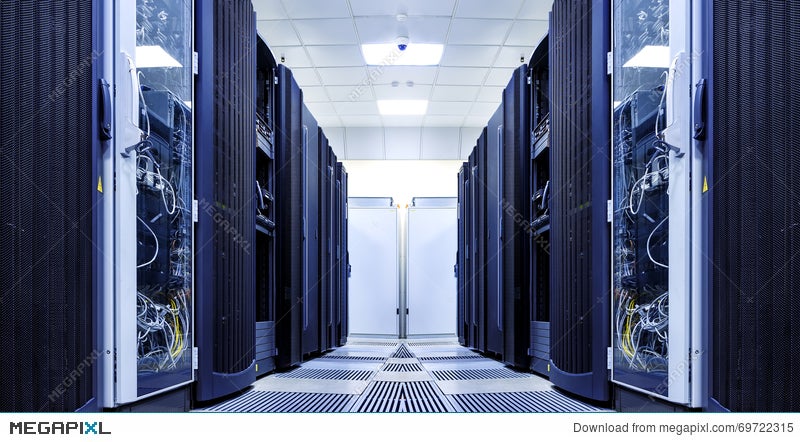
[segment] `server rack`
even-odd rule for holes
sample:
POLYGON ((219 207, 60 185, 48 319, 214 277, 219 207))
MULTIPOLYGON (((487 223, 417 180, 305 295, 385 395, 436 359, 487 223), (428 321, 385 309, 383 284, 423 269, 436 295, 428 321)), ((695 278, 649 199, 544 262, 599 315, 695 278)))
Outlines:
POLYGON ((337 306, 336 313, 336 343, 341 346, 346 343, 348 332, 348 293, 349 261, 347 231, 348 208, 347 203, 347 174, 346 169, 340 161, 335 164, 336 170, 336 201, 335 205, 336 211, 335 221, 338 234, 338 239, 336 251, 337 306))
POLYGON ((291 71, 283 65, 279 65, 277 70, 276 145, 276 202, 275 206, 276 220, 276 274, 277 278, 276 307, 276 325, 275 329, 277 353, 276 363, 279 369, 295 365, 301 362, 301 340, 303 329, 303 317, 301 305, 304 295, 304 205, 304 179, 305 159, 303 147, 305 140, 302 124, 303 111, 302 104, 302 92, 293 77, 291 71))
POLYGON ((53 412, 94 411, 98 409, 98 339, 103 299, 98 294, 104 283, 99 252, 104 242, 100 228, 104 222, 102 207, 109 181, 99 166, 111 149, 110 92, 111 71, 104 36, 111 32, 109 11, 100 1, 71 4, 59 2, 0 2, 0 89, 2 116, 0 120, 0 244, 4 257, 0 275, 0 332, 3 337, 0 349, 4 355, 5 374, 0 381, 0 412, 53 412), (69 374, 80 373, 71 383, 69 374), (53 30, 57 32, 37 32, 33 29, 53 30))
POLYGON ((693 126, 694 148, 706 154, 701 187, 708 261, 705 268, 708 279, 704 282, 709 294, 708 320, 710 365, 708 409, 741 412, 800 412, 800 382, 794 374, 800 362, 796 349, 800 343, 797 324, 800 317, 800 299, 796 292, 800 263, 796 253, 800 236, 796 227, 800 218, 795 190, 800 186, 800 171, 795 141, 800 135, 796 98, 800 92, 800 73, 796 56, 800 34, 800 11, 793 2, 735 2, 712 1, 694 5, 694 16, 700 18, 693 29, 703 55, 692 82, 695 101, 693 126), (747 28, 747 38, 736 37, 747 28))
POLYGON ((515 70, 503 94, 503 131, 501 147, 502 157, 500 165, 502 174, 500 191, 501 201, 500 229, 502 288, 500 292, 503 328, 503 362, 522 368, 528 368, 529 364, 528 350, 530 341, 530 298, 526 275, 529 263, 528 237, 530 233, 529 227, 525 221, 527 217, 523 210, 529 205, 528 179, 530 172, 529 148, 530 142, 530 99, 527 66, 523 65, 515 70))
POLYGON ((464 251, 462 260, 464 267, 463 305, 464 311, 463 315, 464 343, 466 347, 475 347, 475 336, 473 320, 474 312, 475 275, 473 262, 475 255, 475 244, 473 243, 474 233, 474 214, 475 206, 472 176, 472 172, 475 154, 475 148, 474 146, 464 166, 464 206, 463 210, 464 236, 463 243, 464 251))
POLYGON ((609 399, 607 352, 610 340, 609 315, 609 230, 606 211, 609 198, 609 168, 608 163, 610 131, 609 103, 609 86, 605 60, 610 47, 610 12, 608 2, 583 2, 567 0, 556 0, 553 5, 550 32, 551 105, 554 111, 551 117, 551 196, 551 266, 550 340, 551 346, 550 379, 556 386, 588 398, 604 401, 609 399))
POLYGON ((277 65, 273 56, 263 39, 259 36, 257 40, 256 105, 256 181, 255 185, 256 211, 256 239, 255 248, 256 270, 256 340, 255 344, 256 362, 255 371, 258 376, 274 370, 276 350, 275 341, 275 279, 276 275, 275 256, 275 131, 275 82, 277 65))
POLYGON ((528 248, 530 252, 529 282, 530 292, 530 343, 529 354, 531 358, 530 369, 547 377, 550 354, 550 217, 549 203, 551 193, 550 180, 550 151, 549 56, 549 40, 547 34, 537 46, 533 54, 529 65, 531 120, 529 189, 530 193, 529 209, 530 225, 528 248))
POLYGON ((256 47, 255 14, 249 0, 219 0, 198 3, 196 22, 198 27, 197 48, 200 55, 196 102, 198 139, 197 148, 197 196, 201 207, 197 231, 198 243, 206 245, 197 251, 197 335, 199 360, 196 399, 204 402, 244 389, 255 381, 256 262, 252 248, 256 241, 256 200, 252 192, 256 181, 256 47))
POLYGON ((333 188, 332 184, 333 172, 332 162, 336 158, 321 127, 319 133, 321 162, 319 167, 320 171, 320 201, 320 260, 320 351, 326 351, 334 347, 332 330, 333 324, 333 311, 335 307, 332 266, 332 248, 334 239, 332 230, 333 204, 333 188))
POLYGON ((491 118, 488 124, 485 141, 486 151, 484 164, 486 165, 484 212, 485 220, 485 273, 486 277, 485 314, 486 352, 502 357, 504 349, 503 326, 503 281, 502 260, 503 246, 501 240, 501 225, 503 217, 502 183, 504 162, 503 149, 504 143, 503 108, 501 105, 491 118))
POLYGON ((303 172, 303 199, 304 215, 302 219, 304 226, 304 261, 303 265, 304 279, 302 302, 300 306, 303 318, 302 351, 304 355, 320 352, 320 295, 321 291, 320 268, 320 193, 321 157, 320 134, 316 120, 307 107, 303 104, 302 121, 302 143, 304 167, 303 172))

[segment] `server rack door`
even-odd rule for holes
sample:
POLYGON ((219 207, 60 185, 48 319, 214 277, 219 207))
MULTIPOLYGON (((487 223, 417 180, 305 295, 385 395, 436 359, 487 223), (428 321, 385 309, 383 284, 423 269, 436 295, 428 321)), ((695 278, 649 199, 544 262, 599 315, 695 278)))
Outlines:
POLYGON ((465 265, 464 274, 465 283, 464 292, 464 303, 465 341, 464 345, 467 347, 476 347, 476 336, 474 320, 475 316, 475 294, 477 282, 474 263, 476 254, 476 245, 474 241, 475 221, 475 213, 476 207, 474 194, 473 167, 477 148, 473 146, 473 149, 469 156, 469 160, 466 164, 465 171, 465 184, 464 189, 465 195, 464 224, 465 222, 464 243, 465 252, 464 261, 465 265))
POLYGON ((349 219, 348 208, 348 175, 342 163, 337 164, 341 183, 341 191, 339 205, 341 212, 340 218, 341 246, 341 262, 340 267, 341 289, 339 296, 339 310, 340 324, 338 332, 339 336, 339 345, 345 345, 349 331, 349 319, 348 314, 350 265, 348 241, 349 241, 348 226, 349 219))
POLYGON ((490 120, 487 130, 486 145, 485 219, 486 227, 486 303, 486 351, 502 356, 504 348, 502 295, 504 288, 502 283, 503 247, 501 240, 501 231, 503 207, 503 138, 504 134, 503 123, 503 109, 501 105, 490 120))
POLYGON ((304 279, 303 267, 304 241, 303 172, 304 168, 302 118, 302 97, 301 92, 289 69, 281 64, 278 68, 278 91, 277 98, 279 105, 276 109, 276 230, 277 268, 276 318, 281 318, 276 323, 277 364, 279 368, 289 367, 301 362, 302 312, 300 306, 304 293, 303 289, 304 279))
POLYGON ((609 87, 605 61, 610 45, 610 14, 607 2, 579 2, 571 0, 555 0, 553 7, 550 41, 551 69, 551 104, 556 111, 551 116, 552 140, 551 166, 552 206, 551 226, 552 256, 550 321, 551 362, 550 379, 555 385, 582 396, 598 400, 609 400, 609 391, 607 365, 607 349, 609 345, 609 283, 609 230, 606 211, 609 192, 608 140, 610 136, 609 102, 609 87))
POLYGON ((465 288, 466 284, 465 273, 465 266, 466 244, 465 240, 466 220, 465 213, 466 209, 465 190, 467 184, 465 176, 465 171, 468 167, 468 163, 463 163, 459 170, 457 178, 458 186, 457 208, 458 212, 457 241, 456 263, 457 281, 457 317, 456 321, 458 338, 461 345, 465 345, 466 328, 465 301, 465 288))
POLYGON ((0 412, 52 412, 95 411, 98 377, 94 368, 98 359, 99 301, 98 290, 102 285, 99 256, 102 237, 99 230, 106 187, 98 188, 98 181, 107 187, 106 175, 101 175, 101 156, 111 149, 106 135, 101 136, 101 99, 109 89, 100 80, 112 81, 103 54, 111 51, 95 30, 109 31, 101 1, 69 5, 58 2, 1 2, 0 7, 0 110, 0 141, 2 160, 0 164, 0 249, 4 255, 0 274, 0 332, 5 371, 0 382, 0 412), (79 369, 83 375, 75 379, 68 376, 79 369))
MULTIPOLYGON (((230 0, 198 4, 196 18, 198 34, 199 69, 196 104, 198 135, 197 164, 199 213, 198 242, 205 245, 197 251, 197 330, 199 362, 196 396, 199 401, 214 399, 248 387, 255 379, 255 262, 253 249, 255 242, 256 205, 253 193, 255 184, 256 110, 256 52, 255 16, 251 3, 245 0, 230 0), (232 32, 239 36, 232 44, 220 36, 232 32)), ((191 78, 191 54, 184 63, 191 78)), ((156 19, 162 18, 157 10, 153 12, 156 19)))
POLYGON ((710 261, 707 266, 710 306, 708 315, 710 339, 710 409, 740 412, 800 412, 800 382, 795 374, 800 362, 798 324, 800 320, 800 297, 797 292, 800 263, 797 252, 800 242, 797 190, 800 186, 800 163, 795 141, 800 137, 797 97, 800 92, 800 63, 796 56, 800 39, 800 10, 795 2, 734 2, 712 1, 695 11, 703 19, 694 30, 708 40, 703 50, 703 78, 695 78, 694 136, 708 154, 702 181, 710 261), (707 115, 703 111, 703 86, 700 80, 705 80, 707 115), (742 29, 747 29, 747 38, 741 38, 742 29))
POLYGON ((530 325, 529 290, 526 277, 529 258, 527 246, 530 229, 527 223, 525 211, 529 204, 528 181, 530 165, 529 98, 527 75, 527 66, 523 65, 516 69, 504 92, 503 103, 503 164, 501 164, 503 185, 501 208, 502 280, 502 299, 504 340, 503 361, 522 368, 528 368, 528 351, 530 335, 530 325))
POLYGON ((307 354, 319 351, 319 319, 320 291, 319 256, 320 250, 319 205, 320 153, 318 126, 314 117, 305 105, 303 105, 303 120, 302 124, 303 138, 304 180, 303 184, 304 230, 304 285, 302 303, 299 307, 302 312, 302 352, 307 354))
POLYGON ((453 273, 453 268, 457 239, 457 210, 455 198, 414 198, 414 205, 408 208, 408 228, 407 282, 408 298, 408 336, 456 336, 456 286, 457 282, 453 273))
POLYGON ((365 207, 353 205, 365 200, 374 200, 387 201, 392 199, 374 198, 350 198, 349 205, 348 232, 352 266, 348 304, 349 324, 349 335, 364 335, 396 338, 399 334, 399 308, 398 221, 397 208, 389 205, 365 207))
POLYGON ((329 219, 328 212, 330 193, 328 188, 329 178, 328 170, 330 150, 327 139, 322 128, 318 128, 319 151, 320 152, 318 194, 319 232, 320 232, 318 261, 319 269, 319 345, 320 352, 328 349, 328 335, 330 295, 329 277, 330 273, 327 269, 329 258, 329 251, 328 244, 330 237, 328 230, 329 219))
POLYGON ((473 265, 476 284, 474 302, 475 307, 473 321, 477 337, 476 342, 476 348, 480 351, 486 351, 487 329, 487 318, 486 311, 488 275, 487 258, 487 196, 489 188, 488 183, 487 146, 488 131, 485 127, 478 140, 475 163, 472 177, 474 197, 476 204, 473 237, 476 253, 473 265))

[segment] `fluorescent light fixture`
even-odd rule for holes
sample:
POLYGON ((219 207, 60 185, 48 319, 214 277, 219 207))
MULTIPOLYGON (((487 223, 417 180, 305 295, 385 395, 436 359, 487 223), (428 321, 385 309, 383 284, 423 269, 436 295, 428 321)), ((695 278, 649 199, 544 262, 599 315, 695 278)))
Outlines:
POLYGON ((160 46, 154 45, 156 46, 136 46, 136 62, 137 68, 156 68, 183 67, 176 59, 171 56, 160 46))
POLYGON ((377 100, 377 105, 381 115, 423 115, 427 112, 428 100, 377 100))
POLYGON ((650 45, 646 46, 622 66, 626 68, 636 67, 643 68, 669 68, 670 63, 669 50, 669 46, 653 46, 650 45))
POLYGON ((361 45, 363 55, 367 65, 400 65, 425 66, 438 65, 441 59, 444 47, 440 44, 419 44, 411 43, 403 52, 398 49, 397 44, 391 43, 387 44, 365 44, 361 45))

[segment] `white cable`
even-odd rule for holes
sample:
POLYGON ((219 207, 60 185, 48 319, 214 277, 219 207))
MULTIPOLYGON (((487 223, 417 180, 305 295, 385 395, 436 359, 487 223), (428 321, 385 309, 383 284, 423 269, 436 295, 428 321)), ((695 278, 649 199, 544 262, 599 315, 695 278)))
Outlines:
POLYGON ((646 246, 648 256, 653 263, 661 267, 669 269, 669 266, 658 262, 652 256, 650 248, 650 243, 652 238, 654 234, 664 222, 666 222, 669 217, 670 216, 666 216, 651 232, 647 239, 646 246))
POLYGON ((159 251, 159 243, 158 238, 154 232, 144 220, 143 221, 138 215, 137 218, 146 228, 153 236, 155 241, 155 251, 154 255, 152 259, 146 263, 137 266, 137 268, 141 268, 151 264, 157 259, 159 251))

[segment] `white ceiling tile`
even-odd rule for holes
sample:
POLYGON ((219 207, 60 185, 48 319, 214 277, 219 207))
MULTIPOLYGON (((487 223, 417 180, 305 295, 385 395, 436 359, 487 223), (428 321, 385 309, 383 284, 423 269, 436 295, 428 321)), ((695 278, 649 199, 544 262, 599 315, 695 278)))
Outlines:
POLYGON ((527 64, 530 60, 530 56, 532 55, 534 48, 532 47, 505 46, 502 47, 494 67, 510 67, 515 68, 523 64, 527 64), (521 62, 521 56, 525 60, 521 62))
POLYGON ((504 87, 494 86, 483 86, 480 91, 477 98, 477 101, 496 102, 500 102, 503 95, 504 87))
POLYGON ((316 67, 341 67, 364 66, 364 61, 361 52, 356 46, 348 45, 340 45, 336 46, 306 46, 308 52, 316 67))
POLYGON ((382 116, 383 124, 386 127, 421 127, 425 116, 382 116))
POLYGON ((522 5, 520 0, 494 0, 490 1, 482 0, 459 0, 455 15, 456 17, 475 18, 499 18, 512 19, 516 18, 522 5))
POLYGON ((326 126, 323 124, 325 133, 328 137, 330 146, 332 147, 339 160, 341 160, 345 150, 345 131, 343 127, 331 126, 326 126))
MULTIPOLYGON (((379 127, 383 125, 383 121, 382 121, 380 116, 376 115, 366 115, 348 116, 344 115, 339 117, 345 127, 379 127)), ((348 156, 349 154, 350 138, 348 135, 348 156)))
POLYGON ((488 71, 488 68, 455 67, 441 67, 436 80, 437 85, 481 85, 488 71))
POLYGON ((325 88, 331 101, 369 101, 375 99, 371 88, 367 87, 361 88, 350 86, 326 86, 325 88))
POLYGON ((253 0, 253 6, 257 16, 257 20, 287 19, 288 17, 285 13, 280 0, 253 0))
MULTIPOLYGON (((330 139, 329 133, 330 128, 340 128, 341 124, 340 118, 335 115, 325 115, 321 116, 315 117, 320 127, 323 127, 326 134, 330 139)), ((331 144, 338 156, 339 154, 336 147, 343 149, 343 144, 331 144)))
POLYGON ((397 88, 390 85, 379 85, 373 86, 375 93, 375 97, 380 100, 387 99, 413 99, 426 100, 430 97, 432 86, 428 85, 416 85, 413 87, 408 87, 404 84, 400 84, 397 88))
POLYGON ((303 97, 303 101, 306 103, 322 102, 329 103, 329 98, 324 87, 320 86, 307 86, 302 88, 303 97))
POLYGON ((460 128, 434 127, 425 127, 422 131, 422 159, 455 159, 459 158, 460 128))
POLYGON ((427 114, 429 116, 439 116, 443 115, 450 116, 460 116, 462 117, 468 113, 472 106, 472 102, 448 102, 434 101, 429 103, 427 114))
POLYGON ((549 26, 548 21, 528 20, 517 20, 514 23, 505 44, 507 45, 522 46, 535 46, 548 31, 549 26))
POLYGON ((445 47, 441 63, 442 66, 487 67, 492 65, 498 52, 499 46, 489 46, 471 45, 467 46, 449 45, 445 47))
POLYGON ((501 86, 505 87, 509 82, 512 76, 514 69, 512 68, 494 68, 490 70, 489 74, 486 79, 485 85, 490 86, 501 86))
POLYGON ((333 102, 334 107, 340 116, 363 115, 378 115, 378 111, 376 103, 374 101, 360 102, 355 102, 345 101, 343 102, 333 102))
POLYGON ((400 23, 392 16, 375 16, 371 17, 357 17, 355 21, 361 43, 386 43, 393 42, 402 34, 410 38, 410 44, 419 43, 444 43, 450 22, 450 18, 438 17, 410 17, 404 22, 400 23))
POLYGON ((345 134, 347 142, 347 155, 348 159, 385 159, 384 140, 384 132, 383 128, 377 127, 347 127, 345 134))
POLYGON ((290 18, 295 19, 326 18, 346 18, 351 16, 347 5, 347 0, 286 0, 283 3, 290 18))
POLYGON ((432 99, 438 101, 473 101, 477 97, 480 87, 476 86, 436 86, 433 90, 432 99))
POLYGON ((467 116, 464 120, 464 126, 473 127, 483 127, 487 125, 490 117, 483 117, 467 116))
POLYGON ((317 86, 321 85, 314 69, 310 68, 301 68, 297 69, 291 69, 294 78, 297 82, 300 87, 317 86))
POLYGON ((410 16, 421 15, 427 15, 450 16, 453 11, 455 0, 403 0, 399 2, 367 0, 350 0, 350 4, 354 16, 386 15, 394 16, 400 12, 405 13, 410 16))
POLYGON ((477 144, 477 140, 480 136, 482 132, 482 127, 461 127, 461 158, 467 158, 472 150, 477 144))
POLYGON ((503 44, 507 33, 513 21, 509 20, 457 19, 453 19, 448 40, 448 44, 454 44, 463 45, 467 44, 488 45, 499 45, 503 44))
POLYGON ((301 44, 296 34, 289 21, 258 21, 257 26, 258 32, 270 48, 277 46, 298 46, 301 44))
POLYGON ((472 107, 469 114, 471 116, 483 116, 490 117, 498 108, 500 104, 499 102, 475 102, 472 107))
POLYGON ((385 139, 386 159, 399 160, 420 159, 420 141, 421 129, 418 127, 385 127, 385 139))
POLYGON ((553 0, 526 0, 523 5, 518 17, 520 19, 543 20, 548 20, 549 14, 552 8, 553 0))
POLYGON ((324 85, 329 86, 333 85, 358 86, 367 79, 367 71, 363 68, 350 67, 348 68, 320 68, 318 71, 324 85))
POLYGON ((304 45, 355 45, 358 43, 351 19, 317 19, 315 20, 295 20, 293 23, 304 45))
POLYGON ((464 120, 464 116, 451 116, 433 115, 429 115, 425 117, 423 125, 429 127, 457 127, 461 126, 464 120))
POLYGON ((330 116, 334 116, 338 115, 336 110, 333 105, 329 102, 307 102, 305 99, 305 88, 303 94, 304 103, 315 117, 330 116))
POLYGON ((291 68, 300 68, 313 67, 311 60, 302 46, 292 46, 286 47, 274 46, 270 46, 270 49, 276 60, 276 61, 280 62, 282 55, 285 59, 284 64, 291 68))
POLYGON ((373 84, 390 84, 394 81, 398 81, 402 84, 411 81, 417 84, 433 84, 435 79, 438 68, 434 67, 408 66, 368 66, 367 68, 372 74, 373 84))

